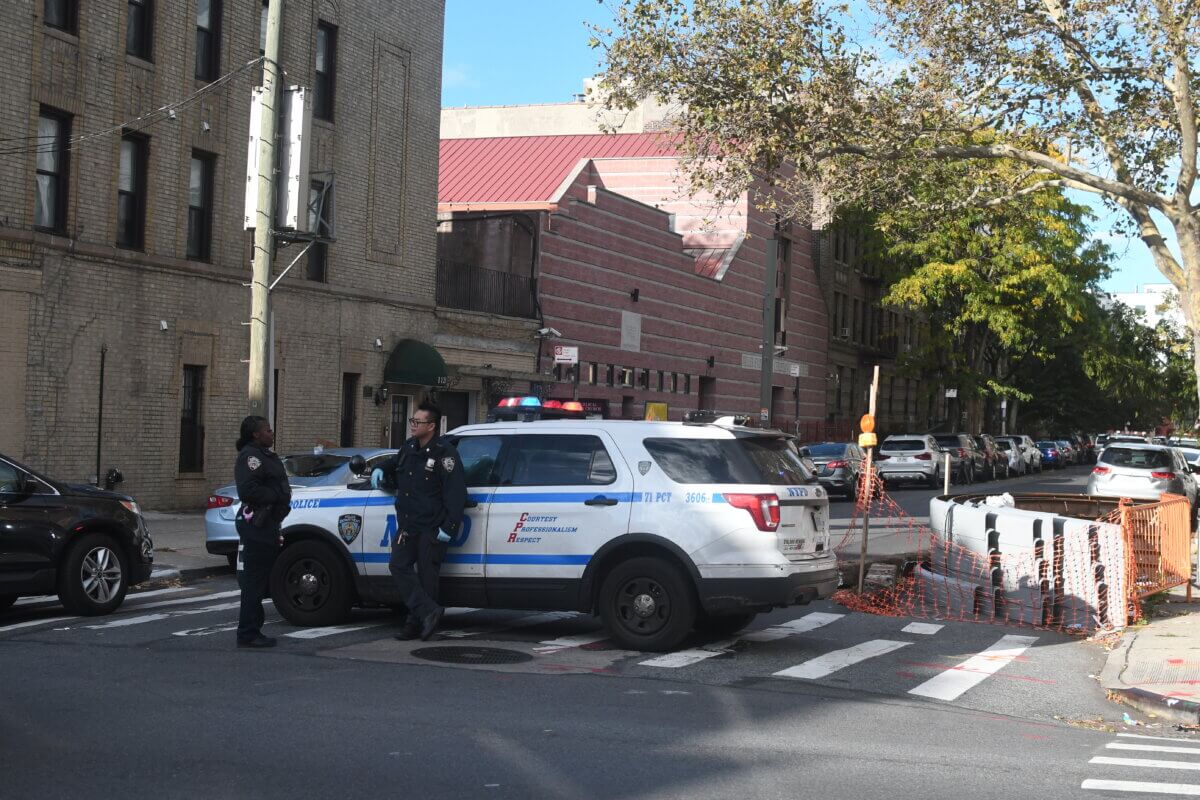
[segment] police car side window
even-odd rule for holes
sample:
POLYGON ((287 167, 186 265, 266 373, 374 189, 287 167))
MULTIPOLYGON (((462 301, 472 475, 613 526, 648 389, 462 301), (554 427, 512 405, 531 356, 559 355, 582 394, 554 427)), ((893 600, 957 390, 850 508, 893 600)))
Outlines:
POLYGON ((606 485, 616 481, 616 469, 600 438, 588 435, 553 434, 549 435, 520 435, 513 437, 505 456, 507 467, 502 484, 516 486, 573 485, 606 485))
POLYGON ((465 436, 454 442, 463 465, 467 487, 493 486, 497 481, 496 465, 502 442, 500 436, 465 436))

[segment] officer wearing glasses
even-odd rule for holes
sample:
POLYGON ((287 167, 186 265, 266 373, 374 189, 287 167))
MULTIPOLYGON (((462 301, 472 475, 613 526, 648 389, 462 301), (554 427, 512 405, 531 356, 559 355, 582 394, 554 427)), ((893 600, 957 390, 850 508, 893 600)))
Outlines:
POLYGON ((392 546, 389 568, 409 611, 404 630, 394 638, 429 640, 442 619, 443 609, 438 602, 438 581, 447 546, 460 529, 467 497, 465 475, 458 453, 450 443, 436 436, 443 416, 435 404, 423 402, 409 421, 410 437, 395 455, 384 462, 372 472, 372 487, 379 488, 387 477, 391 477, 396 488, 395 499, 397 534, 392 546))

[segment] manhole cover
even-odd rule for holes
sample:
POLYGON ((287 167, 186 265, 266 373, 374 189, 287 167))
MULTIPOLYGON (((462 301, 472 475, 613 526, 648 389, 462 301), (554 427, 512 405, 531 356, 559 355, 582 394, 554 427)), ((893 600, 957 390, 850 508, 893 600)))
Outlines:
POLYGON ((479 647, 442 646, 420 648, 412 651, 412 655, 421 659, 454 664, 477 664, 482 665, 523 663, 532 660, 532 655, 507 649, 479 647))

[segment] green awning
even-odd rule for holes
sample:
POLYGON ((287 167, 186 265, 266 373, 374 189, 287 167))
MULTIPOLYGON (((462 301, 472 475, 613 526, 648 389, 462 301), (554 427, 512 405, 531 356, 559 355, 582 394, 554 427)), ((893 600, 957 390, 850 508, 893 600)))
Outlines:
POLYGON ((447 367, 442 357, 435 348, 423 342, 413 339, 404 339, 397 344, 388 358, 384 374, 384 381, 388 383, 400 383, 437 387, 447 385, 447 367))

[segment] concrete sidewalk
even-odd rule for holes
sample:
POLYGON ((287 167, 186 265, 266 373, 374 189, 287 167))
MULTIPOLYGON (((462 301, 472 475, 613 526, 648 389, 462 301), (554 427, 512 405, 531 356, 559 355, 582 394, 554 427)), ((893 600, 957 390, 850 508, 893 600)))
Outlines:
POLYGON ((1110 696, 1142 711, 1170 721, 1192 725, 1200 724, 1200 590, 1193 589, 1193 603, 1186 602, 1186 587, 1179 587, 1167 594, 1165 601, 1147 607, 1148 624, 1128 627, 1119 644, 1109 655, 1100 677, 1101 684, 1110 696))
POLYGON ((143 515, 149 528, 155 549, 154 565, 156 578, 185 577, 202 577, 214 574, 232 574, 233 570, 228 564, 226 557, 208 554, 205 545, 204 512, 173 513, 145 512, 143 515))

